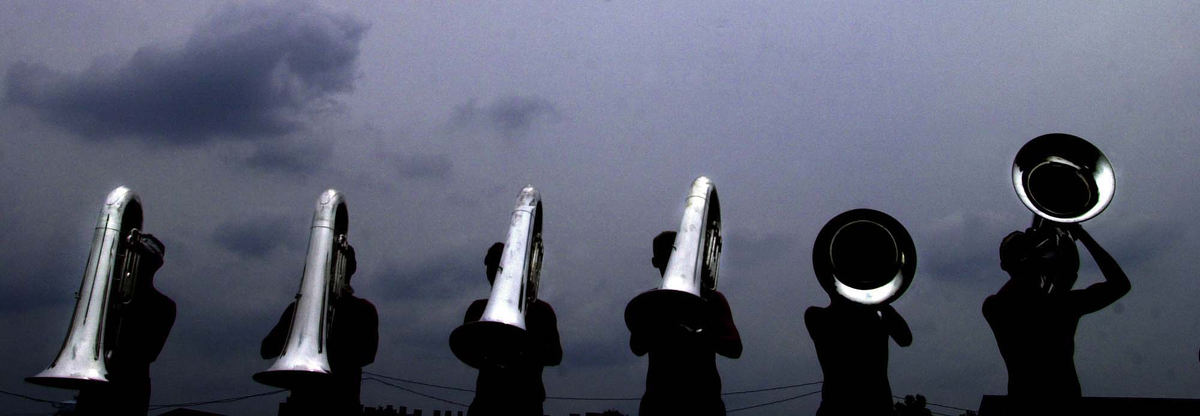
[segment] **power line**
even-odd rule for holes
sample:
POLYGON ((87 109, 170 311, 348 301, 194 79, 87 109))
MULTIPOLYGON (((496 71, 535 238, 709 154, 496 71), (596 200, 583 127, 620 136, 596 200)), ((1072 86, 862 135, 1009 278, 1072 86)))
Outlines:
POLYGON ((750 390, 738 391, 723 393, 721 395, 725 396, 754 393, 779 390, 813 385, 820 384, 824 381, 817 381, 813 382, 798 384, 783 386, 750 390))
POLYGON ((363 374, 381 378, 390 380, 429 387, 465 392, 474 392, 474 390, 463 388, 439 385, 401 378, 374 373, 373 372, 363 371, 363 374))
POLYGON ((0 394, 4 394, 38 402, 44 403, 57 404, 61 402, 56 401, 43 399, 16 393, 0 390, 0 394))
POLYGON ((370 377, 364 377, 363 380, 368 380, 373 381, 395 388, 420 396, 450 404, 457 405, 463 407, 470 407, 466 404, 462 403, 438 397, 422 393, 405 387, 390 383, 381 379, 370 377))
POLYGON ((726 410, 726 413, 732 413, 740 411, 745 410, 772 405, 809 396, 822 392, 822 390, 817 390, 812 392, 804 393, 794 396, 782 399, 753 405, 749 406, 726 410))
MULTIPOLYGON (((963 408, 952 406, 936 403, 926 400, 926 404, 929 405, 945 408, 966 412, 976 412, 976 410, 963 408)), ((902 400, 906 398, 904 397, 893 395, 894 398, 902 400)))
POLYGON ((287 391, 285 388, 277 390, 260 393, 206 401, 190 402, 167 404, 150 405, 148 409, 150 411, 168 408, 172 408, 196 406, 211 404, 226 403, 234 402, 251 398, 266 396, 272 395, 287 391))
MULTIPOLYGON (((475 391, 471 389, 428 383, 414 380, 380 374, 363 370, 363 374, 393 381, 418 385, 435 388, 464 392, 474 393, 475 391)), ((814 385, 823 383, 822 380, 813 382, 748 390, 728 392, 722 393, 723 396, 727 396, 772 391, 814 385)), ((596 401, 626 401, 641 400, 641 397, 587 397, 565 396, 546 396, 546 399, 565 400, 596 401)))

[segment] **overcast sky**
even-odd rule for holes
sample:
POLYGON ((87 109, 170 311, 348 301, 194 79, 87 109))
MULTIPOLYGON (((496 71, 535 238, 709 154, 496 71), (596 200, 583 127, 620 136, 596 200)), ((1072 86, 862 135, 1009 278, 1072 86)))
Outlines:
MULTIPOLYGON (((69 400, 72 393, 23 382, 53 361, 67 328, 103 196, 120 184, 137 191, 145 208, 144 228, 166 243, 166 259, 156 285, 178 303, 178 319, 153 370, 153 403, 178 403, 269 391, 250 377, 271 363, 257 357, 259 343, 299 287, 314 200, 329 187, 345 193, 359 266, 353 286, 380 309, 380 352, 368 371, 453 386, 473 387, 475 371, 455 359, 446 342, 471 300, 488 296, 481 258, 491 243, 503 239, 518 191, 529 183, 541 190, 545 209, 545 263, 539 296, 557 309, 564 361, 543 374, 550 396, 641 396, 647 361, 630 353, 622 315, 626 302, 659 282, 649 262, 652 236, 678 225, 688 185, 699 174, 713 178, 722 198, 725 239, 720 282, 746 347, 740 360, 717 359, 726 392, 821 380, 821 371, 800 313, 829 301, 812 274, 811 243, 827 219, 860 206, 888 212, 909 228, 918 250, 917 277, 895 306, 913 329, 912 347, 890 347, 890 378, 894 394, 923 394, 934 402, 976 409, 982 395, 1006 393, 1006 371, 979 305, 1005 282, 996 254, 1001 237, 1029 225, 1030 215, 1017 199, 1008 176, 1013 154, 1029 139, 1048 132, 1075 133, 1102 148, 1117 169, 1117 196, 1104 214, 1084 224, 1130 275, 1134 289, 1119 302, 1080 321, 1075 360, 1084 395, 1200 398, 1200 288, 1195 273, 1200 234, 1195 217, 1200 139, 1200 5, 1162 2, 1036 2, 1019 5, 868 2, 536 2, 395 2, 347 5, 240 2, 68 2, 0 1, 0 191, 7 201, 0 213, 0 357, 0 389, 56 400, 69 400)), ((369 381, 363 388, 364 404, 459 409, 369 381)), ((201 408, 231 415, 273 414, 282 395, 201 408)), ((636 408, 637 402, 549 402, 547 414, 636 408)), ((812 396, 739 414, 812 414, 820 399, 812 396)), ((50 406, 0 395, 4 414, 49 414, 50 406)), ((725 398, 730 409, 800 394, 799 389, 725 398)), ((470 394, 419 388, 425 393, 469 403, 470 394)), ((1100 279, 1086 254, 1079 286, 1100 279)))

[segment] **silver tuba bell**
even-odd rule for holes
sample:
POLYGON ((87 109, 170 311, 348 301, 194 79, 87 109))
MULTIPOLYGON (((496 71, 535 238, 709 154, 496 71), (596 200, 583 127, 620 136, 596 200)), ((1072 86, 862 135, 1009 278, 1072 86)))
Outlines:
POLYGON ((916 250, 910 235, 896 219, 882 212, 869 209, 854 209, 835 216, 819 232, 812 251, 815 275, 824 290, 832 297, 840 297, 856 304, 869 305, 887 304, 899 298, 910 285, 916 270, 916 250))
POLYGON ((140 199, 132 190, 122 186, 115 189, 108 194, 95 228, 90 251, 80 288, 76 295, 77 301, 66 338, 57 357, 47 369, 34 376, 26 378, 27 382, 59 388, 78 389, 109 382, 106 361, 114 349, 121 320, 120 305, 129 301, 138 277, 139 253, 130 246, 139 238, 143 215, 140 199))
POLYGON ((460 326, 451 333, 449 342, 454 355, 465 363, 476 368, 491 366, 505 367, 514 363, 523 355, 524 339, 527 335, 525 320, 527 308, 536 301, 543 252, 542 233, 542 204, 540 194, 533 186, 526 186, 519 194, 512 214, 504 248, 489 299, 480 319, 460 326))
POLYGON ((1012 178, 1015 190, 1022 203, 1035 214, 1034 228, 1038 228, 1046 221, 1054 223, 1075 223, 1085 221, 1101 213, 1112 200, 1115 190, 1115 175, 1111 163, 1099 149, 1082 138, 1067 134, 1056 133, 1039 136, 1026 143, 1015 156, 1012 167, 1012 178))
POLYGON ((348 215, 343 194, 330 188, 319 196, 313 216, 306 261, 295 303, 294 311, 282 352, 267 370, 254 374, 253 379, 260 383, 289 389, 313 383, 330 376, 327 342, 335 318, 334 301, 347 287, 348 215))
POLYGON ((702 304, 702 291, 715 290, 718 281, 719 259, 722 248, 720 204, 715 186, 709 178, 701 176, 694 180, 686 197, 684 210, 679 229, 659 289, 644 292, 630 301, 625 312, 626 325, 632 330, 648 325, 652 327, 665 323, 694 323, 700 319, 699 311, 702 304))

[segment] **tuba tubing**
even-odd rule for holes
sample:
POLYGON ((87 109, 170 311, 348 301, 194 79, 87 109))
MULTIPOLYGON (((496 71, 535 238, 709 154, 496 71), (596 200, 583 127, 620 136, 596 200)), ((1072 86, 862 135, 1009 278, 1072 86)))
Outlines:
POLYGON ((327 343, 333 316, 332 306, 333 296, 345 282, 344 276, 336 276, 340 272, 344 272, 343 259, 338 250, 340 244, 345 244, 344 237, 348 230, 348 217, 344 196, 337 190, 329 189, 319 196, 313 216, 305 265, 289 331, 281 354, 267 370, 254 374, 253 379, 260 383, 277 387, 290 388, 318 381, 330 376, 331 370, 328 358, 327 343))
POLYGON ((701 292, 704 286, 708 285, 715 290, 719 269, 719 258, 721 250, 720 224, 720 207, 715 186, 709 178, 701 176, 694 180, 687 195, 679 229, 659 288, 638 295, 627 305, 625 316, 627 327, 631 329, 645 325, 653 326, 664 323, 687 323, 698 319, 697 313, 702 303, 701 292))
POLYGON ((121 241, 124 230, 135 230, 141 227, 142 217, 140 197, 128 188, 120 186, 109 193, 99 216, 94 232, 88 260, 79 290, 76 294, 76 304, 67 335, 57 357, 47 369, 34 376, 26 378, 27 382, 53 387, 72 389, 80 389, 109 382, 107 376, 105 335, 114 288, 113 274, 124 272, 117 263, 118 254, 123 248, 121 241))
POLYGON ((522 356, 527 335, 525 317, 529 306, 537 300, 542 253, 541 225, 542 221, 542 206, 540 193, 531 186, 526 186, 519 194, 511 218, 499 266, 487 304, 479 320, 467 323, 455 329, 450 336, 450 346, 456 357, 472 367, 497 366, 504 367, 512 364, 522 356))

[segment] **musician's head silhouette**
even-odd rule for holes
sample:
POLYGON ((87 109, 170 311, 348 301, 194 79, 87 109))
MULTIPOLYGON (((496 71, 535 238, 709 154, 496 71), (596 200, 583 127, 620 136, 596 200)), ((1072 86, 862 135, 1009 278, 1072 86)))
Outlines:
POLYGON ((486 267, 486 276, 490 285, 492 285, 500 268, 500 262, 505 245, 501 242, 497 242, 490 246, 485 256, 484 263, 486 267))
POLYGON ((1071 236, 1057 227, 1046 227, 1041 229, 1029 229, 1024 232, 1018 231, 1012 232, 1002 240, 1000 247, 1001 268, 1010 274, 1015 281, 1030 285, 1035 285, 1042 291, 1048 293, 1063 293, 1070 290, 1077 278, 1079 263, 1078 250, 1071 236))
POLYGON ((652 265, 660 271, 660 275, 665 275, 665 270, 668 264, 669 258, 672 251, 674 242, 676 238, 677 232, 673 231, 664 231, 656 236, 653 241, 653 256, 651 260, 652 265))

